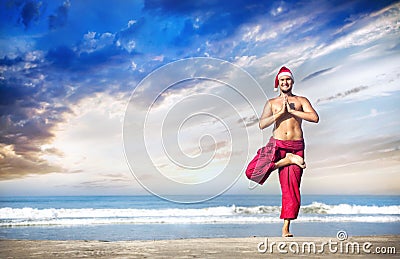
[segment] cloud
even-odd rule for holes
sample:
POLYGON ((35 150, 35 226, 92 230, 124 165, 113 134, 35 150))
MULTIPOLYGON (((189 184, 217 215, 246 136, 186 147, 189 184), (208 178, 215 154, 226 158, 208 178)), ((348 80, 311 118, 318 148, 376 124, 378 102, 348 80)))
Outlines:
POLYGON ((44 174, 54 172, 63 172, 64 168, 44 159, 45 156, 62 157, 63 153, 56 147, 43 149, 42 147, 51 144, 55 137, 54 133, 59 125, 65 121, 66 115, 74 112, 69 108, 82 99, 97 92, 104 92, 121 91, 120 87, 129 89, 135 80, 126 75, 126 71, 119 69, 126 63, 131 65, 131 54, 126 55, 126 51, 114 45, 114 34, 104 33, 85 40, 96 40, 95 44, 90 46, 78 43, 74 46, 59 46, 48 51, 35 50, 11 55, 0 58, 0 151, 2 159, 0 163, 2 179, 16 178, 32 174, 44 174), (124 74, 124 76, 115 76, 114 72, 124 74), (113 67, 119 68, 113 71, 113 67))
MULTIPOLYGON (((348 143, 337 144, 329 150, 322 146, 320 147, 316 146, 309 150, 310 156, 317 156, 317 153, 321 152, 322 150, 325 155, 325 159, 319 159, 314 161, 310 166, 312 170, 322 170, 330 168, 342 168, 346 169, 349 165, 358 164, 363 164, 374 161, 379 162, 383 160, 391 161, 390 163, 399 163, 400 145, 400 141, 397 137, 389 136, 390 137, 359 138, 351 143, 351 148, 348 147, 348 143)), ((347 174, 348 170, 341 170, 342 174, 347 174)), ((320 173, 325 174, 322 172, 318 172, 320 173)))
POLYGON ((375 108, 371 108, 370 113, 368 115, 364 116, 363 116, 356 118, 356 120, 360 120, 376 118, 376 117, 381 116, 387 113, 385 112, 380 112, 375 108))
MULTIPOLYGON (((362 91, 371 92, 377 88, 374 81, 357 81, 362 73, 373 76, 372 72, 359 68, 360 74, 346 77, 345 69, 338 69, 333 56, 324 56, 324 63, 317 57, 345 50, 349 66, 358 68, 354 54, 358 52, 363 58, 371 60, 372 56, 364 55, 375 49, 364 49, 371 43, 386 43, 374 50, 377 55, 390 49, 392 53, 399 49, 399 43, 387 44, 385 40, 398 37, 398 21, 399 5, 395 4, 382 8, 382 3, 375 2, 366 9, 357 8, 363 1, 338 1, 333 3, 328 1, 291 2, 277 1, 234 1, 228 4, 220 1, 193 1, 153 0, 141 2, 114 2, 107 8, 74 1, 73 5, 68 1, 47 4, 37 1, 6 1, 12 5, 7 19, 1 17, 1 29, 6 33, 0 37, 1 52, 0 66, 0 165, 4 179, 24 177, 30 174, 45 174, 53 172, 63 172, 64 167, 77 172, 96 172, 100 168, 106 168, 114 172, 108 165, 121 163, 121 157, 116 157, 110 164, 109 155, 118 151, 117 137, 110 138, 118 133, 119 119, 103 121, 118 100, 125 104, 131 91, 150 72, 166 63, 186 57, 209 55, 232 61, 246 68, 258 80, 270 79, 276 72, 276 68, 285 63, 299 72, 303 82, 334 71, 334 75, 324 88, 315 89, 312 81, 307 82, 307 87, 318 99, 318 103, 344 98, 362 91), (324 96, 328 87, 332 90, 329 96, 324 96), (117 146, 112 153, 108 148, 113 145, 117 146), (93 106, 85 106, 81 103, 93 103, 93 106), (120 97, 107 99, 107 95, 120 97), (86 110, 95 113, 85 115, 86 110), (103 148, 91 148, 100 144, 103 148), (302 71, 308 71, 306 75, 301 75, 302 71)), ((154 109, 160 109, 184 97, 210 91, 210 86, 202 85, 198 81, 179 84, 158 99, 154 109)), ((206 107, 212 112, 218 111, 238 130, 247 130, 258 123, 258 117, 247 114, 241 119, 230 116, 227 110, 218 105, 206 107)), ((159 83, 179 75, 177 70, 154 81, 136 104, 138 113, 142 111, 140 104, 160 91, 164 85, 159 83)), ((209 146, 205 145, 205 150, 217 150, 216 156, 227 158, 234 154, 227 151, 227 144, 223 140, 209 146)), ((386 110, 366 109, 368 115, 377 117, 386 110)), ((265 89, 272 91, 271 81, 265 80, 265 89)), ((214 90, 218 92, 222 87, 213 83, 214 90)), ((232 96, 232 103, 238 107, 238 101, 232 96)), ((117 112, 121 116, 123 108, 117 112)), ((122 166, 117 170, 126 170, 122 166)), ((195 110, 204 103, 199 103, 195 110)))
POLYGON ((62 5, 57 8, 56 13, 49 16, 48 19, 49 25, 49 29, 53 30, 64 26, 66 25, 68 16, 68 11, 71 5, 69 0, 66 0, 62 5))
POLYGON ((84 35, 82 41, 78 44, 79 53, 83 53, 84 52, 89 53, 100 50, 104 48, 109 47, 113 45, 116 39, 114 34, 108 32, 104 33, 97 33, 93 31, 90 31, 84 35))
POLYGON ((225 149, 225 148, 228 144, 228 142, 226 141, 219 141, 219 142, 208 145, 207 145, 204 147, 202 147, 202 151, 205 152, 215 152, 219 150, 220 149, 225 149))
POLYGON ((4 58, 0 59, 0 66, 12 66, 19 63, 23 61, 22 57, 19 56, 14 58, 15 59, 8 58, 6 55, 4 58))
POLYGON ((20 19, 26 29, 29 27, 32 22, 36 21, 40 18, 41 12, 42 3, 41 2, 31 1, 25 1, 25 2, 21 11, 20 15, 20 19))
MULTIPOLYGON (((27 143, 21 147, 22 146, 17 144, 19 152, 13 149, 17 146, 15 145, 5 145, 0 143, 0 180, 8 180, 12 179, 21 178, 33 174, 44 174, 58 172, 65 172, 65 170, 59 166, 50 164, 45 160, 40 158, 37 151, 33 145, 27 143), (21 148, 25 148, 27 150, 21 151, 21 148)), ((29 142, 26 139, 25 142, 29 142)))
POLYGON ((41 146, 51 143, 54 137, 53 131, 59 122, 63 121, 63 114, 70 112, 66 104, 57 102, 58 97, 65 95, 65 88, 61 87, 49 87, 50 81, 46 82, 41 70, 36 67, 41 66, 42 62, 38 53, 31 53, 23 56, 19 56, 13 59, 6 58, 2 59, 2 67, 3 77, 0 81, 0 152, 3 158, 0 160, 1 174, 2 179, 16 178, 30 174, 40 174, 63 171, 61 167, 53 164, 44 160, 42 156, 48 154, 52 154, 56 156, 63 156, 56 148, 49 148, 43 151, 41 146))
POLYGON ((322 47, 315 53, 315 57, 325 55, 331 52, 352 47, 365 45, 383 38, 384 36, 391 35, 395 35, 399 33, 398 18, 400 14, 400 3, 395 3, 369 15, 362 16, 359 20, 353 21, 354 25, 350 26, 347 24, 339 31, 344 32, 348 32, 341 37, 336 38, 331 44, 322 47), (351 29, 353 31, 347 31, 351 29))
MULTIPOLYGON (((144 0, 144 10, 163 12, 168 15, 183 14, 189 15, 196 14, 204 14, 211 15, 217 14, 222 16, 227 15, 230 13, 243 17, 248 16, 255 13, 262 13, 269 10, 271 8, 266 3, 255 0, 246 1, 244 0, 233 1, 228 5, 224 3, 217 1, 187 1, 165 0, 144 0)), ((231 16, 226 16, 224 17, 228 18, 231 16)))
POLYGON ((303 82, 311 79, 326 73, 332 70, 335 67, 331 67, 329 68, 323 69, 315 72, 306 76, 306 77, 301 80, 301 82, 303 82))
POLYGON ((396 52, 400 51, 400 43, 396 43, 398 44, 395 44, 387 50, 391 52, 393 51, 394 52, 398 51, 396 52))
POLYGON ((318 104, 322 102, 331 101, 336 99, 340 99, 359 92, 365 90, 369 88, 368 86, 360 86, 358 87, 357 87, 347 90, 343 92, 338 93, 332 96, 326 97, 321 98, 317 99, 316 104, 318 104))
POLYGON ((237 121, 240 125, 244 125, 245 127, 249 127, 254 125, 257 124, 258 124, 259 120, 257 117, 257 116, 254 115, 250 117, 244 117, 244 118, 237 121))
POLYGON ((117 187, 121 188, 126 187, 132 187, 132 176, 127 174, 120 174, 116 173, 114 174, 99 174, 100 178, 98 179, 89 179, 85 181, 81 181, 79 184, 74 185, 75 188, 83 188, 87 189, 98 188, 110 188, 117 187))
POLYGON ((271 3, 254 0, 248 1, 233 1, 228 4, 216 1, 185 1, 163 0, 146 0, 144 4, 144 10, 164 16, 176 16, 174 15, 186 16, 185 23, 186 25, 180 37, 187 35, 191 35, 194 33, 200 35, 212 35, 211 40, 221 39, 232 35, 243 24, 252 20, 255 16, 262 15, 269 12, 271 3))
POLYGON ((47 59, 56 67, 65 70, 65 69, 69 70, 73 72, 85 73, 91 71, 98 71, 104 65, 109 68, 115 65, 121 65, 121 63, 128 62, 128 58, 123 56, 124 51, 113 46, 105 47, 96 51, 90 52, 83 52, 79 54, 71 48, 65 46, 61 46, 57 48, 49 51, 47 55, 47 59))
POLYGON ((279 15, 286 10, 286 5, 284 1, 281 1, 277 3, 274 3, 270 11, 270 14, 273 16, 277 16, 279 15))
POLYGON ((65 69, 65 68, 69 68, 77 58, 77 56, 75 52, 70 48, 66 46, 61 46, 54 49, 48 51, 47 58, 50 62, 52 62, 54 66, 59 67, 65 69))
MULTIPOLYGON (((49 155, 62 156, 62 153, 56 148, 50 148, 42 149, 43 145, 51 143, 54 137, 53 131, 57 123, 61 121, 60 117, 65 110, 56 108, 50 110, 47 105, 43 103, 43 107, 36 107, 37 103, 33 104, 26 103, 26 106, 21 106, 19 101, 6 106, 0 105, 0 169, 0 178, 5 179, 16 178, 32 174, 42 174, 54 172, 63 172, 62 168, 47 161, 42 158, 43 155, 49 155)), ((18 95, 12 97, 8 95, 12 99, 19 99, 18 95)))

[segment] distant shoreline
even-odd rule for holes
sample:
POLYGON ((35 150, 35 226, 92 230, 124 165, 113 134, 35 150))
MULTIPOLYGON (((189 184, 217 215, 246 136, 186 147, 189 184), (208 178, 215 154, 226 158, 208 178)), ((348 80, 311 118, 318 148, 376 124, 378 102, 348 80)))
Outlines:
POLYGON ((224 238, 214 238, 182 239, 168 240, 108 241, 64 240, 24 240, 0 239, 0 254, 5 257, 26 258, 78 258, 85 257, 108 258, 112 257, 137 258, 143 258, 147 257, 158 258, 194 257, 207 258, 251 258, 255 257, 262 258, 273 255, 290 256, 296 257, 307 254, 330 258, 359 256, 376 257, 379 251, 387 257, 398 257, 400 253, 400 235, 380 235, 378 236, 352 236, 342 241, 336 238, 318 237, 296 237, 292 238, 270 237, 224 238), (264 242, 268 244, 267 249, 264 242))

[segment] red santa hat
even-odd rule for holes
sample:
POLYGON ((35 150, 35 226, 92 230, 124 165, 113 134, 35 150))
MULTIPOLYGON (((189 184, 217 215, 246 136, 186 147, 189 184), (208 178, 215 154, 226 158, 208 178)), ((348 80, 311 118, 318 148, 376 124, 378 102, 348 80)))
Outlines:
POLYGON ((276 74, 275 82, 274 91, 278 91, 278 89, 279 81, 280 77, 284 76, 288 76, 292 78, 293 82, 294 80, 294 78, 292 73, 287 67, 283 66, 284 67, 281 67, 277 75, 276 74))

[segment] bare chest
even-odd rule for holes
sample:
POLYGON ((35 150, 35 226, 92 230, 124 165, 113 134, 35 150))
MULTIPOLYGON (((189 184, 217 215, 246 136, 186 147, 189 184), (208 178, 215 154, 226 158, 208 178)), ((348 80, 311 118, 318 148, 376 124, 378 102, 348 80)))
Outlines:
MULTIPOLYGON (((290 108, 296 110, 301 111, 302 109, 301 103, 295 98, 289 98, 288 101, 290 108)), ((284 103, 285 102, 281 99, 278 99, 277 101, 276 99, 274 103, 272 103, 272 112, 275 113, 279 112, 283 107, 284 103)))

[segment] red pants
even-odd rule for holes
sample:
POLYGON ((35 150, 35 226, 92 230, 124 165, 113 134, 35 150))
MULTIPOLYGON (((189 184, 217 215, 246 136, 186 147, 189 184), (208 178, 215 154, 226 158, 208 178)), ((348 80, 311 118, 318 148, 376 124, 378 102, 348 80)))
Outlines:
MULTIPOLYGON (((286 153, 290 153, 298 155, 304 158, 304 140, 278 140, 271 137, 269 143, 264 147, 258 150, 257 154, 249 164, 246 170, 246 176, 250 179, 261 184, 265 182, 273 170, 276 162, 285 157, 286 153)), ((279 178, 282 194, 282 206, 280 218, 283 219, 296 219, 300 208, 301 199, 300 190, 299 191, 303 169, 297 165, 290 165, 279 168, 279 178)))

